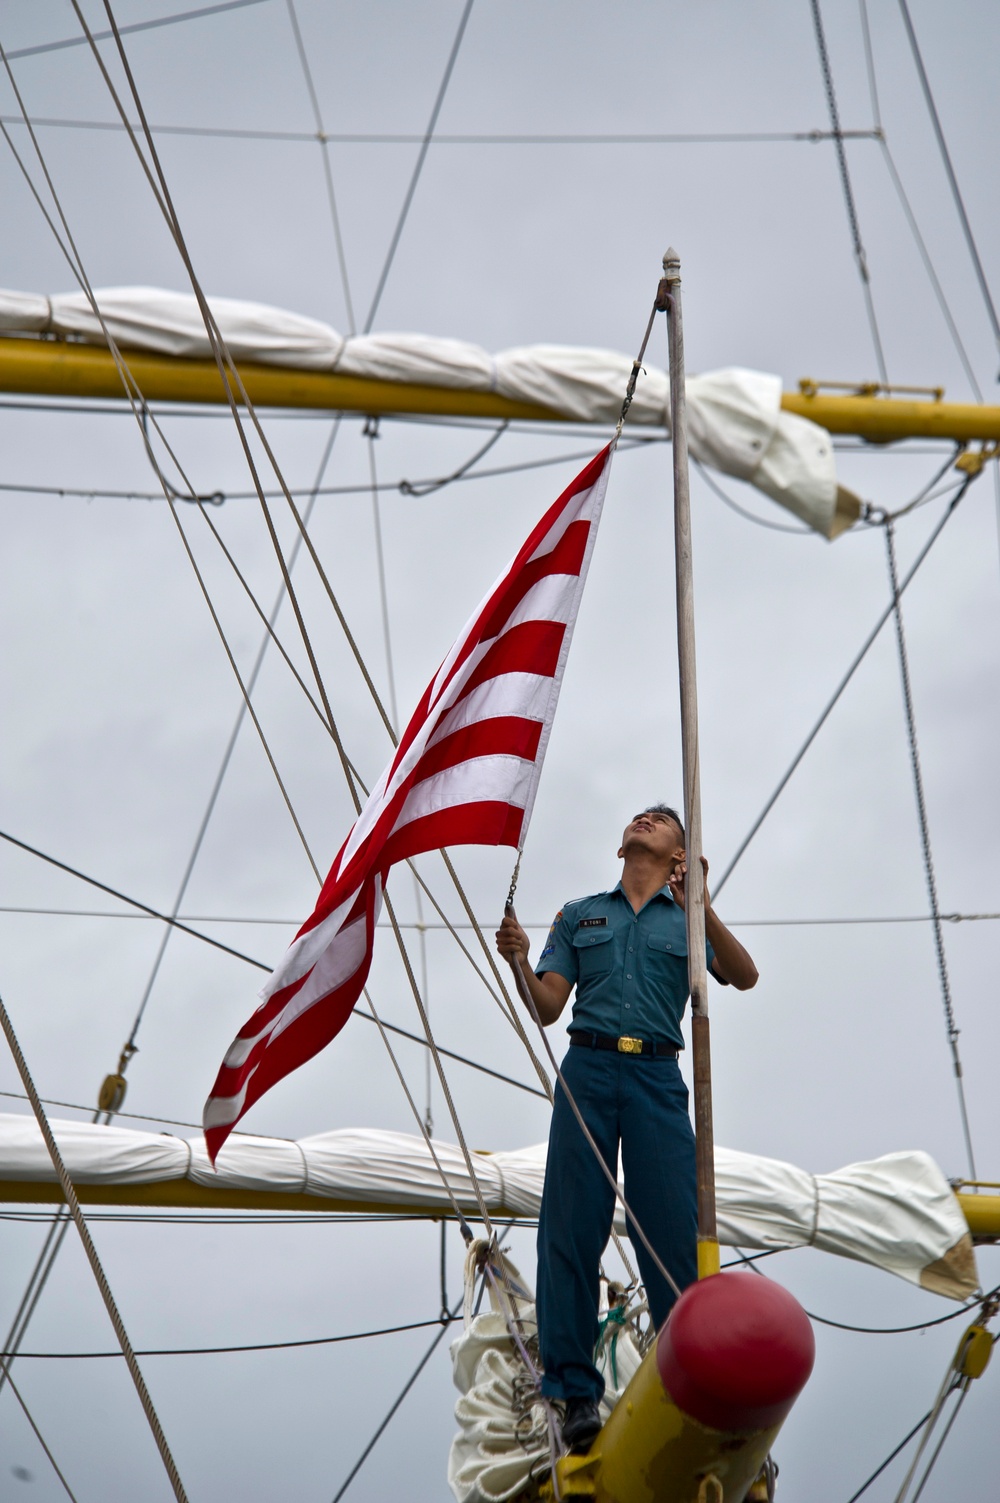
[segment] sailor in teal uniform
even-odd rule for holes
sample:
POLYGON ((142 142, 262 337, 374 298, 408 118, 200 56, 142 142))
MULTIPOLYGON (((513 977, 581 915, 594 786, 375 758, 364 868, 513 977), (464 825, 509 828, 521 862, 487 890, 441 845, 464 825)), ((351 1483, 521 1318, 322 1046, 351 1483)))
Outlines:
MULTIPOLYGON (((616 1169, 620 1144, 626 1199, 662 1261, 682 1289, 697 1278, 694 1138, 688 1114, 688 1094, 676 1060, 683 1043, 680 1025, 688 999, 687 946, 683 907, 684 835, 678 815, 659 804, 636 816, 626 829, 619 854, 626 861, 621 881, 612 889, 567 904, 557 915, 533 973, 527 962, 528 940, 511 914, 496 935, 499 951, 519 964, 543 1023, 555 1022, 575 986, 569 1050, 560 1068, 607 1167, 616 1169)), ((586 1448, 600 1424, 596 1408, 605 1386, 593 1359, 598 1333, 599 1263, 610 1234, 615 1205, 613 1192, 559 1085, 556 1089, 538 1237, 537 1303, 544 1394, 567 1402, 563 1431, 567 1445, 586 1448)), ((749 955, 716 916, 705 893, 708 968, 718 981, 744 989, 756 984, 757 972, 749 955)), ((676 1296, 641 1243, 629 1229, 655 1326, 661 1327, 676 1296)))

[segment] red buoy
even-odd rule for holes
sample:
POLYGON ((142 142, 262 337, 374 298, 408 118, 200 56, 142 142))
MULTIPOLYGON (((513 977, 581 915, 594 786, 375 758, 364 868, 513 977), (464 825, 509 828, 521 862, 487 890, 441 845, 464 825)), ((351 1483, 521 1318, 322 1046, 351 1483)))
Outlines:
POLYGON ((812 1371, 816 1347, 809 1319, 794 1297, 777 1282, 749 1272, 726 1272, 704 1279, 689 1287, 679 1299, 657 1341, 657 1367, 665 1389, 679 1409, 707 1426, 724 1431, 759 1430, 782 1423, 812 1371))

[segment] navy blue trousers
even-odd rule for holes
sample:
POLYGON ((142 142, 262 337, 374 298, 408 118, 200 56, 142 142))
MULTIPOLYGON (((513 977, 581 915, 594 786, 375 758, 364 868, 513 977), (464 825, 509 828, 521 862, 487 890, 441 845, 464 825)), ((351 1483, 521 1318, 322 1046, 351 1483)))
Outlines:
MULTIPOLYGON (((651 1243, 682 1290, 697 1278, 697 1220, 694 1136, 688 1114, 688 1093, 675 1058, 636 1056, 572 1046, 562 1064, 562 1073, 607 1166, 616 1172, 620 1145, 626 1198, 651 1243)), ((593 1359, 599 1328, 599 1263, 610 1236, 616 1198, 579 1126, 560 1083, 556 1089, 538 1234, 537 1307, 544 1394, 553 1398, 585 1397, 600 1401, 605 1385, 593 1359)), ((629 1225, 628 1229, 656 1328, 661 1327, 676 1297, 629 1225)))

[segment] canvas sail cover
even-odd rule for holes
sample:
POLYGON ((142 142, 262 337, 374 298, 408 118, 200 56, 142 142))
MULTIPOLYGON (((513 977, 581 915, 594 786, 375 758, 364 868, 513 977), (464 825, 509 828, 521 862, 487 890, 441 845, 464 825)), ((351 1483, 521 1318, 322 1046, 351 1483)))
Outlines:
MULTIPOLYGON (((809 1246, 874 1265, 937 1293, 964 1300, 980 1286, 971 1239, 957 1197, 931 1156, 919 1151, 903 1151, 817 1176, 781 1161, 716 1147, 716 1178, 719 1239, 725 1245, 761 1250, 809 1246)), ((338 1201, 346 1209, 380 1208, 438 1215, 450 1212, 451 1202, 423 1138, 375 1129, 340 1129, 293 1141, 234 1133, 220 1152, 213 1172, 201 1134, 189 1138, 69 1121, 51 1123, 72 1180, 80 1185, 138 1185, 185 1179, 209 1187, 311 1194, 338 1201)), ((475 1156, 477 1174, 491 1215, 538 1216, 544 1174, 545 1144, 522 1149, 475 1156)), ((0 1113, 0 1199, 4 1181, 52 1182, 57 1178, 33 1116, 0 1113)), ((477 1201, 458 1145, 435 1141, 436 1154, 459 1203, 471 1217, 477 1215, 477 1201)))
MULTIPOLYGON (((381 333, 346 337, 322 321, 254 302, 213 297, 208 300, 234 359, 293 369, 342 374, 381 381, 498 393, 514 400, 536 404, 565 419, 583 423, 613 424, 617 420, 633 360, 624 354, 597 349, 539 344, 492 354, 471 343, 417 333, 381 333)), ((859 502, 838 484, 831 436, 816 424, 781 409, 781 380, 776 376, 735 368, 687 378, 689 445, 692 457, 730 476, 747 481, 826 537, 834 537, 858 516, 859 502)), ((177 357, 208 358, 212 353, 195 297, 152 287, 116 287, 94 291, 111 336, 123 347, 177 357)), ((54 335, 104 344, 102 328, 83 292, 43 295, 0 290, 0 335, 54 335)), ((629 414, 629 424, 669 428, 669 386, 666 372, 646 365, 629 414)))

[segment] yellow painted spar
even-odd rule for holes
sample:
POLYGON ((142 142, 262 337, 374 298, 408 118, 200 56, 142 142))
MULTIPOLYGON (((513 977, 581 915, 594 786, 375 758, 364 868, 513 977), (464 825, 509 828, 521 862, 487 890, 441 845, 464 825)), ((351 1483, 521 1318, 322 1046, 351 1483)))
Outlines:
MULTIPOLYGON (((515 401, 498 394, 378 380, 240 361, 237 366, 250 400, 257 406, 356 412, 371 415, 398 413, 544 421, 567 421, 565 416, 535 404, 515 401)), ((107 349, 64 340, 0 338, 0 391, 63 397, 125 399, 123 384, 113 357, 107 349)), ((220 405, 229 401, 214 360, 177 357, 130 350, 123 357, 146 401, 220 405)))
MULTIPOLYGON (((160 1181, 117 1184, 73 1182, 81 1204, 183 1209, 255 1210, 276 1212, 347 1213, 417 1217, 428 1220, 440 1220, 453 1214, 450 1208, 434 1209, 345 1197, 326 1196, 294 1191, 272 1191, 199 1184, 185 1178, 160 1181)), ((0 1179, 0 1204, 63 1204, 64 1198, 59 1182, 44 1180, 0 1179)), ((499 1205, 491 1208, 491 1213, 506 1220, 518 1219, 518 1211, 499 1205)), ((470 1199, 462 1208, 469 1214, 476 1214, 476 1202, 470 1199)))
MULTIPOLYGON (((392 413, 553 422, 579 421, 537 404, 516 401, 496 393, 379 380, 240 361, 240 375, 255 406, 382 414, 392 413)), ((911 400, 860 392, 833 396, 804 381, 800 391, 783 393, 782 408, 812 420, 832 433, 853 435, 878 444, 910 438, 939 438, 961 443, 1000 441, 1000 406, 949 403, 942 400, 911 400)), ((123 399, 123 386, 111 354, 103 348, 57 338, 0 338, 0 392, 65 397, 123 399)), ((214 361, 129 350, 124 357, 146 401, 220 405, 228 400, 214 361)))
POLYGON ((873 443, 889 443, 911 438, 943 439, 960 443, 980 442, 993 443, 1000 440, 1000 407, 972 404, 949 403, 942 400, 921 401, 862 394, 831 395, 811 390, 811 383, 804 383, 805 391, 782 393, 782 409, 808 419, 834 434, 854 435, 873 443))
MULTIPOLYGON (((187 1209, 258 1210, 280 1212, 407 1214, 435 1220, 452 1213, 378 1202, 283 1191, 264 1191, 203 1185, 184 1179, 130 1184, 76 1184, 79 1200, 85 1204, 159 1207, 187 1209)), ((959 1191, 957 1198, 974 1241, 1000 1240, 1000 1194, 973 1194, 959 1191)), ((0 1204, 17 1203, 49 1204, 63 1202, 62 1189, 56 1181, 0 1180, 0 1204)), ((506 1219, 517 1219, 518 1211, 496 1206, 491 1213, 506 1219)), ((465 1209, 474 1212, 471 1202, 465 1209)))
POLYGON ((1000 1194, 985 1195, 959 1191, 957 1197, 974 1241, 978 1240, 989 1241, 1000 1239, 1000 1194))

